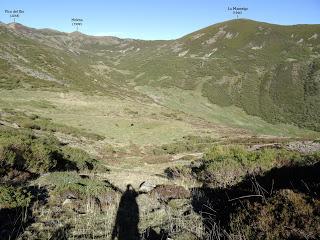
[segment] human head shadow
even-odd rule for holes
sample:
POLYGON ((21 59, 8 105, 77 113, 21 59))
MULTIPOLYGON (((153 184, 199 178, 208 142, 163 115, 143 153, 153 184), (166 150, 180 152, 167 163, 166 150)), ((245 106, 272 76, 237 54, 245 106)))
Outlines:
POLYGON ((138 228, 139 218, 139 208, 137 203, 136 198, 139 194, 139 193, 135 191, 133 187, 129 184, 126 189, 122 194, 119 204, 115 221, 114 227, 112 233, 112 240, 117 238, 119 240, 139 240, 139 232, 138 228))
POLYGON ((320 194, 320 162, 308 165, 298 165, 285 166, 278 168, 274 168, 260 175, 247 175, 242 181, 235 185, 224 188, 212 188, 204 186, 199 188, 192 188, 192 204, 194 211, 202 215, 205 228, 205 233, 212 232, 214 227, 220 227, 225 231, 229 231, 228 227, 231 215, 243 204, 243 201, 248 201, 252 203, 261 203, 270 197, 271 197, 279 190, 288 189, 305 194, 313 198, 317 198, 320 194), (218 222, 219 226, 216 225, 218 222))

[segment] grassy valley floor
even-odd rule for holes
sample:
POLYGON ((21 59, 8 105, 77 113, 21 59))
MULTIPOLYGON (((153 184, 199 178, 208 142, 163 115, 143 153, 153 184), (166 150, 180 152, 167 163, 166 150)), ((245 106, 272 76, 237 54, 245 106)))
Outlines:
POLYGON ((272 214, 271 208, 283 204, 280 199, 285 196, 284 204, 293 204, 293 212, 282 212, 284 219, 295 219, 302 205, 307 207, 304 219, 318 219, 318 198, 313 194, 318 192, 319 180, 313 173, 318 167, 320 143, 317 139, 319 133, 284 124, 273 125, 265 122, 257 117, 253 117, 234 107, 219 107, 208 102, 205 98, 187 91, 180 92, 176 89, 163 90, 148 88, 137 88, 144 96, 142 100, 129 97, 122 99, 105 96, 86 95, 79 92, 58 92, 15 90, 1 90, 0 163, 5 172, 1 172, 0 214, 1 230, 10 239, 110 239, 113 234, 120 235, 114 231, 121 209, 138 209, 138 214, 132 212, 130 230, 139 232, 141 239, 159 239, 169 236, 173 239, 206 239, 210 236, 222 239, 240 239, 254 237, 261 239, 270 239, 287 236, 302 237, 307 235, 314 239, 319 236, 318 225, 312 222, 314 228, 308 228, 288 222, 290 229, 285 231, 279 228, 274 232, 263 232, 264 220, 259 221, 259 230, 249 225, 258 220, 253 219, 243 227, 241 223, 248 212, 267 211, 268 219, 275 225, 277 220, 272 214), (290 181, 296 182, 293 186, 286 184, 270 186, 272 182, 284 182, 283 177, 278 174, 269 176, 274 171, 287 172, 286 168, 291 168, 299 174, 290 181), (217 201, 230 207, 230 211, 215 205, 217 201), (307 169, 311 176, 301 175, 300 169, 307 169), (230 195, 229 200, 223 197, 224 191, 230 195), (10 216, 15 221, 7 221, 5 216, 10 216))

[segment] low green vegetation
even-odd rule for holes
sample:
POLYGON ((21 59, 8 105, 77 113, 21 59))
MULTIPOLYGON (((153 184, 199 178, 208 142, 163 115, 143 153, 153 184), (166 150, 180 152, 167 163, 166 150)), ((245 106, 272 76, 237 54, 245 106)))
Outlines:
POLYGON ((269 135, 283 137, 302 137, 315 138, 319 133, 304 128, 300 128, 292 124, 276 123, 269 123, 260 117, 248 115, 247 113, 240 108, 235 106, 222 106, 210 101, 199 92, 195 92, 190 90, 183 90, 176 87, 174 88, 157 88, 146 86, 136 88, 141 92, 149 96, 159 100, 161 104, 179 112, 183 112, 189 116, 194 117, 189 120, 188 118, 184 117, 182 121, 186 121, 193 119, 196 123, 200 124, 199 119, 204 120, 203 125, 218 135, 218 138, 225 135, 228 136, 228 131, 232 132, 231 137, 235 137, 249 133, 259 136, 260 135, 269 135), (237 132, 240 128, 243 132, 237 132))
POLYGON ((56 139, 52 137, 42 137, 36 138, 30 131, 16 130, 4 127, 0 127, 0 156, 1 168, 4 174, 8 168, 9 169, 14 168, 20 170, 26 170, 35 173, 42 173, 47 172, 56 168, 58 162, 62 160, 62 156, 59 154, 59 150, 58 143, 56 139))
MULTIPOLYGON (((28 75, 23 72, 19 71, 6 61, 2 59, 0 59, 0 88, 3 89, 11 90, 19 88, 36 89, 49 89, 53 91, 59 89, 59 85, 53 82, 47 81, 43 81, 37 78, 28 75)), ((64 90, 59 90, 62 91, 64 90)))
POLYGON ((184 178, 186 179, 191 178, 193 177, 193 173, 191 168, 190 167, 182 166, 175 166, 173 167, 169 167, 164 170, 164 173, 169 179, 184 178))
POLYGON ((199 181, 216 187, 219 186, 231 186, 243 180, 248 175, 262 174, 270 170, 270 169, 285 166, 292 166, 307 165, 316 163, 320 158, 320 152, 318 151, 308 154, 303 154, 296 151, 288 150, 284 148, 262 148, 258 150, 249 150, 243 145, 226 145, 216 144, 206 150, 206 151, 202 159, 196 159, 189 165, 170 167, 166 168, 164 172, 170 179, 183 178, 190 179, 195 178, 199 181))
POLYGON ((267 201, 262 203, 258 202, 250 203, 250 201, 244 201, 240 207, 231 215, 229 226, 230 226, 230 230, 234 235, 244 237, 248 239, 265 239, 269 240, 276 239, 304 239, 307 235, 309 239, 317 239, 320 237, 319 228, 320 217, 319 212, 320 202, 305 194, 286 189, 278 191, 267 201))
POLYGON ((1 175, 6 175, 14 169, 20 171, 28 171, 36 174, 59 170, 91 170, 95 169, 97 165, 97 161, 92 158, 84 150, 72 148, 67 146, 64 146, 52 135, 35 136, 29 129, 13 129, 8 127, 0 126, 0 163, 1 175))
POLYGON ((197 152, 202 152, 209 148, 213 143, 217 141, 217 140, 211 137, 207 136, 201 137, 203 136, 198 136, 188 135, 190 136, 186 136, 182 137, 182 140, 174 142, 169 144, 165 144, 160 147, 153 149, 153 155, 169 154, 171 155, 180 153, 197 152))
POLYGON ((224 146, 216 145, 206 152, 201 167, 197 170, 197 174, 200 179, 206 182, 211 182, 218 185, 232 185, 240 181, 248 174, 256 174, 265 172, 274 167, 278 167, 287 165, 306 164, 314 163, 315 161, 319 160, 319 152, 314 152, 316 153, 306 155, 293 151, 282 149, 266 148, 254 151, 247 150, 244 146, 238 145, 224 146))
POLYGON ((68 194, 75 197, 82 199, 88 197, 92 197, 102 195, 104 195, 109 192, 113 191, 108 184, 98 179, 86 177, 84 178, 75 172, 54 172, 47 175, 41 177, 34 181, 33 184, 38 184, 46 186, 50 186, 54 189, 51 193, 52 196, 58 197, 64 200, 66 200, 62 198, 67 198, 68 194))
MULTIPOLYGON (((136 90, 136 86, 149 87, 156 87, 161 89, 176 88, 182 91, 188 90, 206 97, 213 103, 223 107, 238 107, 250 115, 258 116, 270 123, 285 123, 319 131, 319 73, 320 69, 319 50, 319 40, 316 36, 319 31, 319 25, 282 26, 242 19, 239 19, 213 25, 175 40, 167 41, 152 41, 108 39, 78 35, 29 29, 30 33, 34 32, 39 38, 33 38, 31 34, 21 34, 4 26, 0 26, 0 51, 3 57, 0 61, 0 88, 9 90, 18 89, 60 91, 58 92, 79 91, 91 95, 103 95, 138 99, 143 96, 136 90), (16 47, 11 47, 14 41, 16 47)), ((136 115, 137 110, 130 113, 136 115)))
MULTIPOLYGON (((105 138, 98 134, 92 133, 82 130, 78 128, 71 127, 63 124, 58 124, 53 122, 52 119, 48 118, 41 117, 35 114, 26 114, 20 111, 15 111, 11 109, 4 109, 0 114, 0 119, 13 123, 17 124, 23 128, 39 130, 50 132, 59 132, 77 137, 85 137, 94 140, 102 140, 105 138)), ((42 102, 40 106, 35 106, 38 108, 43 108, 52 107, 51 103, 42 102)))
POLYGON ((136 197, 140 215, 139 231, 147 235, 156 229, 157 233, 173 239, 211 239, 210 230, 216 238, 263 239, 319 238, 318 164, 320 152, 306 154, 286 149, 286 144, 292 140, 296 141, 317 139, 306 149, 314 151, 319 141, 320 52, 318 36, 319 25, 294 26, 280 26, 246 20, 236 20, 214 25, 173 41, 147 41, 91 37, 77 33, 71 34, 42 30, 28 29, 28 33, 4 25, 0 25, 0 213, 0 232, 6 230, 11 238, 23 234, 22 239, 65 238, 110 239, 122 190, 130 182, 137 191, 140 184, 162 186, 162 192, 170 196, 176 188, 188 193, 181 199, 162 199, 157 192, 141 194, 136 197), (9 228, 4 225, 8 213, 14 220, 9 228), (301 175, 290 178, 292 168, 301 175), (206 208, 196 212, 198 206, 206 208), (207 227, 208 219, 213 220, 207 227))
POLYGON ((88 153, 81 149, 67 146, 65 146, 61 148, 61 149, 63 156, 68 159, 72 162, 76 163, 77 169, 81 171, 88 170, 93 170, 97 168, 98 162, 97 160, 91 157, 88 153))
POLYGON ((14 208, 27 207, 31 201, 31 194, 27 190, 22 187, 16 187, 12 186, 0 185, 0 209, 7 209, 14 208))

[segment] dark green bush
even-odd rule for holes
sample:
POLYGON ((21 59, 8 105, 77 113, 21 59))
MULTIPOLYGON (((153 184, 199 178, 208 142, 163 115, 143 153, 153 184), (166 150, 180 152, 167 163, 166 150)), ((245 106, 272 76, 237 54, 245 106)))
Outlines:
POLYGON ((51 145, 47 145, 42 142, 34 142, 30 147, 30 155, 25 156, 27 161, 27 168, 32 172, 47 172, 54 169, 56 167, 58 159, 59 151, 57 147, 58 146, 51 145))
POLYGON ((240 181, 245 175, 252 173, 260 173, 269 170, 274 167, 292 164, 300 162, 304 162, 307 157, 297 152, 281 149, 272 149, 268 148, 252 151, 247 150, 244 146, 238 145, 232 145, 228 146, 222 145, 215 145, 204 154, 202 165, 198 170, 197 174, 200 179, 213 182, 224 185, 233 184, 240 181))
POLYGON ((81 149, 69 147, 67 146, 62 148, 62 152, 64 156, 64 158, 68 159, 76 164, 77 168, 80 170, 92 170, 96 167, 97 163, 97 160, 91 157, 88 153, 81 149))
POLYGON ((0 127, 0 167, 1 169, 0 174, 4 174, 11 169, 26 170, 35 173, 43 173, 58 170, 83 170, 87 169, 91 170, 95 168, 97 161, 84 151, 79 149, 63 146, 60 143, 53 135, 46 135, 39 137, 34 136, 29 131, 18 129, 13 129, 5 127, 0 127))
POLYGON ((248 201, 243 202, 236 212, 232 214, 230 221, 230 229, 233 234, 242 238, 249 239, 305 239, 307 235, 309 239, 319 239, 320 235, 319 229, 320 227, 320 214, 319 216, 320 201, 312 199, 306 195, 301 193, 297 193, 291 190, 286 189, 276 192, 266 203, 251 203, 248 201))
POLYGON ((1 186, 0 184, 0 209, 3 208, 13 208, 24 207, 28 206, 31 200, 31 196, 30 192, 29 192, 23 188, 19 187, 7 186, 1 186))

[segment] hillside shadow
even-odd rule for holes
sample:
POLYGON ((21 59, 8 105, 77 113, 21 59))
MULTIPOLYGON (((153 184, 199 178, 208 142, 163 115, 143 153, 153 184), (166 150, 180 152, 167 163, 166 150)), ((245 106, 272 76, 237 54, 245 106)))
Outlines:
POLYGON ((129 183, 126 190, 122 195, 120 200, 116 217, 112 234, 112 240, 116 239, 121 240, 136 240, 140 239, 139 234, 138 226, 139 220, 139 208, 137 203, 136 198, 138 194, 129 183))
POLYGON ((26 209, 20 207, 18 208, 4 208, 0 209, 0 239, 4 240, 15 239, 22 233, 24 228, 28 225, 28 215, 30 215, 30 212, 26 209))
POLYGON ((26 190, 31 193, 32 197, 31 201, 28 207, 4 208, 0 208, 0 240, 13 240, 18 239, 20 235, 24 232, 25 228, 34 222, 33 214, 32 209, 33 204, 37 201, 39 205, 47 204, 48 194, 47 189, 34 187, 30 187, 26 190))
MULTIPOLYGON (((53 155, 55 155, 54 157, 57 161, 57 163, 54 169, 50 171, 79 171, 79 169, 76 164, 76 163, 67 159, 60 153, 56 153, 53 155)), ((89 166, 87 166, 89 170, 91 170, 93 170, 89 168, 92 166, 87 165, 89 166)), ((93 166, 92 167, 93 169, 93 166)))
MULTIPOLYGON (((14 162, 13 166, 2 166, 3 170, 0 173, 0 182, 5 184, 14 185, 22 185, 26 182, 36 179, 40 176, 39 170, 35 172, 28 170, 28 161, 20 154, 22 153, 17 153, 14 162)), ((57 162, 56 166, 52 169, 49 169, 50 172, 57 171, 80 171, 76 163, 64 157, 61 153, 57 152, 53 153, 53 157, 57 162)), ((94 167, 92 163, 86 162, 85 163, 88 170, 92 170, 94 167)))
POLYGON ((167 232, 162 229, 161 228, 160 233, 157 233, 153 228, 149 227, 143 232, 141 236, 141 240, 167 240, 169 235, 167 232))
POLYGON ((288 189, 305 194, 313 198, 320 198, 320 162, 311 165, 305 166, 287 166, 279 168, 274 168, 267 172, 261 175, 247 175, 244 180, 234 186, 226 188, 216 188, 202 187, 192 189, 192 205, 194 210, 203 217, 205 229, 205 233, 212 232, 213 228, 219 224, 224 230, 228 231, 228 222, 229 224, 231 214, 235 212, 237 208, 242 206, 244 200, 246 201, 260 203, 264 202, 270 197, 274 195, 277 190, 288 189))

